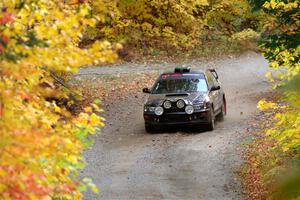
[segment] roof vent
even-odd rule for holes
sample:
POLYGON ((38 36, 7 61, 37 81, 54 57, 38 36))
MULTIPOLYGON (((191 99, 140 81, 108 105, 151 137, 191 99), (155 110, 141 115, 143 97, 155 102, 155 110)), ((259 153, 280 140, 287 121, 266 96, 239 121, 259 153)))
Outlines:
POLYGON ((174 72, 177 73, 189 73, 191 69, 189 67, 187 68, 175 68, 174 72))

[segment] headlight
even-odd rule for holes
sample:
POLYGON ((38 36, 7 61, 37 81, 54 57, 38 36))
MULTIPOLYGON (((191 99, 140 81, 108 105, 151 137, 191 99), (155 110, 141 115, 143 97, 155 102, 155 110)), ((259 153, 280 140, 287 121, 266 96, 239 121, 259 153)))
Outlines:
POLYGON ((156 107, 154 112, 155 112, 156 115, 160 116, 164 113, 164 109, 161 107, 156 107))
POLYGON ((204 109, 204 105, 203 101, 198 100, 194 100, 196 101, 193 101, 192 106, 193 104, 194 110, 200 110, 204 109))
POLYGON ((185 104, 186 103, 182 100, 178 100, 176 104, 179 109, 180 109, 184 108, 185 104))
POLYGON ((204 105, 204 109, 210 108, 210 102, 205 102, 204 105))
POLYGON ((209 96, 206 96, 204 102, 203 101, 204 107, 204 109, 210 108, 210 100, 209 96))
POLYGON ((193 106, 195 110, 200 110, 205 109, 205 107, 203 103, 195 105, 193 105, 193 106))
POLYGON ((156 107, 150 106, 145 106, 144 108, 144 112, 154 112, 156 107))
POLYGON ((188 114, 193 114, 194 113, 194 109, 193 106, 189 105, 185 107, 185 112, 188 114))
POLYGON ((172 105, 170 101, 165 101, 163 105, 163 106, 165 109, 169 109, 173 106, 172 105))

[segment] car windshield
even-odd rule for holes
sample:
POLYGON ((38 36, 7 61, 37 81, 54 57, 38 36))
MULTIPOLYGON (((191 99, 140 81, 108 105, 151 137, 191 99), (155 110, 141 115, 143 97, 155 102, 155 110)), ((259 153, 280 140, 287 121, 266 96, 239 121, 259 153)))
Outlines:
POLYGON ((208 89, 207 84, 205 78, 203 74, 192 75, 188 74, 184 75, 180 74, 171 74, 169 75, 162 75, 161 77, 154 86, 152 92, 154 94, 174 93, 193 92, 206 92, 208 89))

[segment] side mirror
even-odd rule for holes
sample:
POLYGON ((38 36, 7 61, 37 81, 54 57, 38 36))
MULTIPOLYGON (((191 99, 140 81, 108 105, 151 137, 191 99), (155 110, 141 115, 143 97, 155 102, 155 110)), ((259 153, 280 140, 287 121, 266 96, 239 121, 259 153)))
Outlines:
POLYGON ((218 81, 219 76, 218 75, 218 74, 215 69, 209 69, 209 70, 218 81))
POLYGON ((149 88, 143 88, 142 92, 143 90, 143 93, 147 93, 147 94, 151 93, 149 88))
POLYGON ((221 90, 220 89, 222 88, 219 86, 212 86, 211 91, 221 90))

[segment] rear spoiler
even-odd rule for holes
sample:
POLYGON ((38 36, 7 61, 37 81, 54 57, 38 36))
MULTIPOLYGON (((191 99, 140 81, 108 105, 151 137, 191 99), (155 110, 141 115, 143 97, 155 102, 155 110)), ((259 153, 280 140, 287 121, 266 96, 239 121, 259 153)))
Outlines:
POLYGON ((215 69, 209 69, 209 70, 217 80, 219 77, 215 69))

